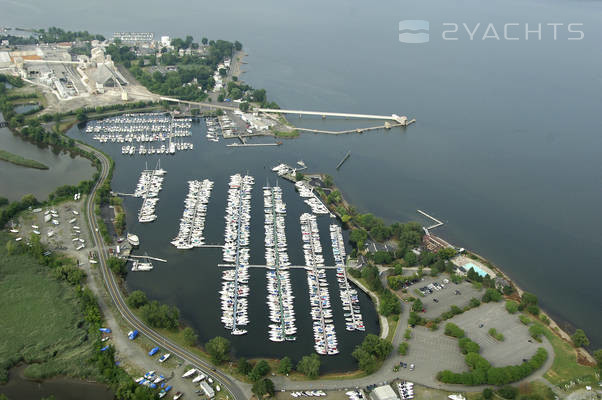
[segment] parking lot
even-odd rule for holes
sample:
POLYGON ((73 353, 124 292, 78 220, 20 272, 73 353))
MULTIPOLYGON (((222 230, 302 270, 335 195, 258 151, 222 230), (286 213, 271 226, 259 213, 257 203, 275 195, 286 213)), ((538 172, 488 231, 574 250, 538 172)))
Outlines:
POLYGON ((477 308, 456 316, 449 320, 465 330, 466 335, 481 346, 481 354, 496 367, 519 364, 534 355, 536 351, 542 344, 532 339, 528 332, 528 327, 521 323, 516 314, 512 315, 505 310, 503 301, 498 303, 486 303, 477 308), (494 328, 505 337, 504 341, 499 342, 490 336, 488 330, 494 328))
MULTIPOLYGON (((476 308, 454 317, 446 322, 453 322, 464 330, 467 336, 481 346, 480 354, 496 367, 511 365, 516 365, 533 356, 539 347, 546 347, 549 353, 553 351, 545 338, 543 343, 539 343, 531 339, 528 332, 528 327, 522 324, 516 315, 509 314, 505 309, 503 301, 498 303, 485 303, 476 308), (506 338, 502 341, 498 341, 489 336, 488 332, 489 328, 494 328, 506 338)), ((409 348, 408 355, 403 358, 403 362, 415 364, 415 370, 403 374, 409 379, 414 379, 422 384, 433 385, 441 384, 436 379, 436 374, 440 371, 447 369, 456 372, 462 372, 468 370, 459 348, 457 339, 446 336, 442 325, 436 332, 421 326, 413 328, 412 337, 409 341, 409 348)))
POLYGON ((447 274, 443 274, 438 277, 424 277, 423 280, 411 286, 412 289, 428 288, 433 293, 424 290, 425 296, 420 298, 424 306, 426 312, 422 313, 423 318, 432 319, 437 318, 443 313, 450 310, 451 306, 455 305, 461 308, 467 306, 472 298, 476 298, 480 300, 483 294, 483 290, 477 290, 471 283, 465 282, 458 284, 450 282, 444 283, 448 278, 447 274))
POLYGON ((443 334, 443 328, 436 331, 431 331, 427 328, 419 326, 413 329, 413 336, 409 341, 409 346, 408 355, 402 358, 408 365, 411 363, 415 365, 414 371, 409 372, 403 371, 403 376, 422 383, 434 385, 440 383, 436 379, 436 374, 440 371, 447 369, 456 372, 469 371, 464 361, 464 356, 460 353, 457 340, 443 334))

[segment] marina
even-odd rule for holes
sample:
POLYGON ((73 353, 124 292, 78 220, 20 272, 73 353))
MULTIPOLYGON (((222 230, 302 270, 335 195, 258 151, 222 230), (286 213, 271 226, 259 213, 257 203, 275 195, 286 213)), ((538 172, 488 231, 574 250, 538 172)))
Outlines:
POLYGON ((230 330, 232 335, 242 335, 247 333, 246 329, 240 329, 248 324, 248 300, 249 288, 248 283, 249 275, 247 266, 249 259, 250 212, 251 190, 254 180, 252 176, 236 174, 231 176, 228 193, 228 201, 226 212, 225 243, 223 249, 223 260, 229 262, 234 262, 233 269, 229 269, 222 272, 222 290, 220 291, 222 312, 222 322, 226 329, 230 330))
POLYGON ((207 128, 207 132, 206 137, 209 141, 214 142, 219 142, 219 135, 222 134, 222 130, 221 125, 217 117, 205 117, 205 121, 207 128))
POLYGON ((365 329, 359 307, 359 300, 356 289, 353 289, 349 283, 346 273, 346 255, 341 227, 335 224, 330 224, 330 233, 334 258, 337 269, 337 280, 339 284, 340 295, 346 322, 346 330, 351 331, 356 330, 361 331, 365 331, 365 329))
MULTIPOLYGON (((169 181, 164 180, 155 212, 157 219, 152 223, 139 223, 136 217, 142 198, 123 195, 127 231, 138 236, 133 254, 137 257, 151 256, 169 261, 165 264, 150 258, 137 259, 142 262, 150 261, 154 268, 148 271, 130 272, 135 257, 129 256, 127 282, 128 290, 142 290, 148 293, 150 298, 176 305, 181 310, 182 316, 199 335, 199 340, 205 342, 216 336, 226 336, 238 350, 245 342, 252 341, 256 346, 246 347, 238 355, 246 357, 300 357, 314 351, 314 321, 310 318, 312 305, 307 287, 307 272, 299 223, 300 214, 311 211, 292 183, 275 175, 271 168, 283 162, 300 171, 303 167, 297 154, 287 157, 272 154, 274 147, 256 148, 252 157, 244 152, 231 152, 224 141, 204 145, 208 128, 204 120, 193 120, 193 134, 194 150, 169 157, 154 155, 148 162, 148 169, 159 168, 155 164, 161 159, 160 167, 169 172, 169 181), (278 306, 272 313, 268 302, 268 274, 274 275, 273 262, 266 261, 264 190, 267 182, 281 192, 286 213, 282 214, 285 221, 286 252, 290 265, 281 271, 289 277, 294 312, 295 340, 270 341, 271 325, 279 325, 271 319, 281 313, 278 306), (229 199, 231 175, 252 175, 256 184, 251 186, 252 203, 249 208, 249 229, 246 264, 239 270, 237 310, 237 331, 249 331, 240 335, 232 335, 222 320, 224 316, 222 290, 224 286, 224 272, 229 271, 226 279, 234 279, 235 261, 224 259, 224 245, 231 249, 230 241, 224 239, 225 225, 229 222, 224 217, 229 199), (214 182, 206 209, 202 245, 183 251, 170 243, 177 237, 189 189, 189 181, 206 179, 214 182), (247 325, 241 325, 243 315, 248 321, 247 325), (266 153, 258 159, 256 152, 266 153)), ((331 318, 336 329, 338 355, 321 356, 324 371, 339 371, 351 368, 357 363, 350 353, 364 338, 364 332, 347 331, 337 280, 337 268, 332 255, 329 231, 329 223, 336 223, 326 214, 318 214, 316 220, 323 235, 321 244, 324 259, 323 270, 330 286, 331 318)), ((115 158, 115 173, 112 186, 113 193, 134 193, 141 171, 145 167, 138 157, 123 157, 119 155, 121 144, 109 142, 99 145, 87 134, 78 134, 84 141, 93 143, 115 158)), ((368 297, 357 289, 367 333, 378 332, 378 319, 368 297)), ((317 161, 303 156, 303 164, 314 165, 317 161)), ((283 148, 297 142, 287 141, 283 148)), ((343 230, 346 247, 347 232, 343 230)), ((226 302, 234 298, 227 294, 226 302)))
POLYGON ((142 171, 133 196, 143 198, 143 202, 138 214, 138 221, 142 223, 153 222, 157 217, 155 213, 155 209, 159 199, 158 195, 162 188, 164 177, 162 176, 167 172, 159 167, 160 163, 158 161, 157 168, 152 170, 146 169, 142 171))
POLYGON ((304 253, 307 266, 307 280, 310 294, 311 314, 313 322, 314 342, 314 348, 317 353, 323 355, 334 355, 338 353, 338 343, 333 322, 333 318, 325 270, 321 268, 324 264, 324 259, 322 255, 322 250, 316 216, 308 213, 303 213, 300 218, 304 253))
POLYGON ((92 121, 87 126, 85 132, 92 135, 93 139, 101 143, 127 143, 121 146, 121 155, 135 155, 174 154, 179 151, 193 150, 194 144, 186 141, 182 138, 191 137, 192 118, 174 118, 171 114, 163 113, 142 113, 140 114, 129 114, 92 121))
POLYGON ((330 212, 320 199, 314 192, 312 187, 308 183, 304 181, 299 181, 295 183, 295 185, 301 197, 305 198, 304 202, 309 206, 314 214, 330 214, 330 212))
POLYGON ((179 249, 190 249, 204 245, 204 238, 203 233, 205 225, 205 219, 207 208, 213 185, 212 181, 206 179, 202 181, 193 180, 188 182, 189 191, 185 200, 185 208, 180 223, 178 235, 170 243, 179 249))
POLYGON ((282 191, 280 187, 264 187, 265 235, 265 243, 266 249, 265 256, 268 269, 266 273, 267 278, 268 304, 270 312, 269 339, 275 342, 281 342, 285 340, 295 340, 296 328, 292 289, 288 268, 291 264, 287 252, 287 247, 285 225, 286 206, 282 199, 282 191))

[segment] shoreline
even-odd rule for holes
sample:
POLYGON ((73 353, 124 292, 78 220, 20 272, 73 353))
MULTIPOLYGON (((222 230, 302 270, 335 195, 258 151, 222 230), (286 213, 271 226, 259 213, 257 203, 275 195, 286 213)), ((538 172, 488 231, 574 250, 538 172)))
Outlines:
POLYGON ((21 156, 7 151, 0 148, 0 160, 10 163, 14 165, 21 166, 27 168, 42 170, 48 170, 49 168, 48 166, 42 163, 35 160, 25 158, 21 156))
MULTIPOLYGON (((466 253, 476 257, 478 261, 482 262, 490 268, 498 275, 505 279, 516 289, 516 293, 519 300, 521 295, 525 292, 513 279, 498 266, 479 254, 467 248, 466 253)), ((547 325, 551 332, 565 342, 572 346, 573 344, 569 333, 562 329, 556 320, 552 318, 549 311, 547 312, 540 307, 540 314, 548 318, 549 322, 547 325)), ((577 362, 582 365, 592 366, 597 363, 591 353, 586 349, 581 347, 574 347, 577 358, 577 362), (587 365, 579 362, 582 356, 587 362, 587 365)), ((346 225, 346 229, 362 229, 349 222, 344 223, 335 206, 324 202, 329 211, 333 213, 341 223, 346 225)), ((341 202, 345 208, 353 207, 345 198, 341 189, 334 184, 328 188, 331 191, 338 191, 341 195, 341 202)), ((325 173, 309 173, 303 175, 307 177, 317 178, 324 184, 325 173)), ((431 234, 434 237, 453 247, 455 246, 439 236, 431 234)), ((366 288, 366 293, 374 300, 375 293, 366 288)), ((537 320, 542 320, 538 316, 537 320)))

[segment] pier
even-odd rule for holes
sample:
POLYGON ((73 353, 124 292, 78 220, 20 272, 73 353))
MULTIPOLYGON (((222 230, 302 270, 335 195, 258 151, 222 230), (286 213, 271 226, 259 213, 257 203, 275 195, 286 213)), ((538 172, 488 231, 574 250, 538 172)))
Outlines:
MULTIPOLYGON (((257 264, 253 265, 247 265, 244 267, 253 268, 272 268, 275 266, 269 265, 260 265, 257 264)), ((312 268, 311 266, 299 265, 289 265, 291 266, 287 266, 287 268, 296 269, 301 269, 312 268)), ((219 267, 228 268, 232 268, 236 265, 230 264, 220 263, 216 265, 219 267)), ((336 266, 321 266, 318 268, 329 269, 335 269, 338 267, 336 266)))
POLYGON ((167 260, 155 257, 147 256, 139 256, 129 255, 129 258, 147 259, 149 259, 162 262, 167 263, 167 260))
POLYGON ((404 124, 397 123, 391 124, 387 122, 383 125, 376 126, 372 127, 351 129, 347 130, 338 131, 334 131, 315 129, 295 127, 296 130, 305 132, 326 134, 337 135, 357 133, 363 133, 368 132, 374 130, 379 130, 390 129, 398 127, 405 127, 417 121, 413 119, 408 121, 404 124))
POLYGON ((339 163, 336 168, 338 170, 349 157, 350 157, 351 153, 349 150, 346 155, 344 157, 339 163))
POLYGON ((437 219, 432 216, 421 210, 417 210, 419 213, 435 222, 436 223, 432 225, 427 227, 426 228, 427 231, 438 227, 443 225, 445 224, 441 221, 437 219))
POLYGON ((232 143, 225 146, 230 147, 252 147, 271 146, 278 146, 282 144, 280 143, 232 143))
POLYGON ((329 112, 309 111, 278 109, 272 109, 260 108, 255 111, 266 113, 291 114, 319 116, 323 118, 330 117, 355 118, 362 119, 372 119, 393 121, 405 127, 408 123, 408 118, 405 116, 400 116, 396 114, 389 115, 375 115, 367 114, 345 113, 329 112))
POLYGON ((124 197, 126 196, 135 197, 139 197, 132 193, 127 193, 113 192, 112 190, 111 195, 116 196, 120 196, 124 197))

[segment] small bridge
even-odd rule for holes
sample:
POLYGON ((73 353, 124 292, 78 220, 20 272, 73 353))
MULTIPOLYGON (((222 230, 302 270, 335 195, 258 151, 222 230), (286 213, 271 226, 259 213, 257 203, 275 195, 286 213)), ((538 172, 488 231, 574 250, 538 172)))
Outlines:
POLYGON ((407 116, 400 116, 396 114, 393 114, 389 116, 385 115, 358 114, 352 113, 342 113, 330 112, 310 111, 290 110, 282 109, 272 109, 260 108, 255 111, 266 113, 291 114, 321 116, 322 118, 331 117, 353 118, 364 119, 373 119, 394 121, 404 126, 409 124, 407 116))

